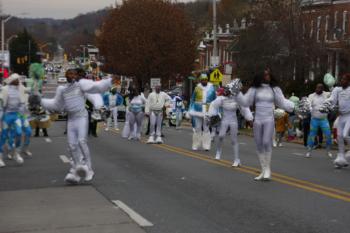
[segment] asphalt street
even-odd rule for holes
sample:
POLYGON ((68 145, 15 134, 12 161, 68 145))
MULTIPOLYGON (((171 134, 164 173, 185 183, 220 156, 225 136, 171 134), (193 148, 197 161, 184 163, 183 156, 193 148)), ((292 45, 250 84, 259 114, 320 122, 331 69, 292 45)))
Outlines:
MULTIPOLYGON (((214 148, 209 152, 191 152, 191 129, 187 128, 180 130, 164 128, 165 145, 148 145, 143 142, 131 141, 121 138, 119 132, 100 129, 98 138, 88 138, 96 174, 92 184, 83 185, 93 188, 111 204, 116 200, 124 203, 141 216, 151 222, 152 226, 143 227, 144 231, 151 233, 294 233, 341 233, 350 232, 350 213, 349 209, 350 197, 349 169, 337 170, 333 168, 332 161, 323 150, 317 150, 309 160, 303 157, 305 150, 301 145, 285 143, 283 147, 274 149, 272 164, 273 180, 269 182, 257 182, 253 180, 259 169, 254 143, 251 137, 239 136, 241 157, 243 167, 236 169, 231 167, 231 147, 228 139, 225 143, 222 161, 213 160, 215 153, 214 148)), ((32 159, 26 158, 24 166, 19 167, 12 161, 6 161, 8 166, 0 171, 0 198, 8 195, 9 191, 14 191, 48 189, 65 187, 63 180, 70 166, 65 159, 68 155, 66 139, 64 134, 65 122, 56 122, 49 130, 50 140, 43 138, 33 138, 31 148, 34 155, 32 159)), ((16 208, 16 199, 12 205, 16 208)), ((1 216, 6 219, 6 212, 1 216)), ((28 196, 28 202, 32 197, 28 196)))

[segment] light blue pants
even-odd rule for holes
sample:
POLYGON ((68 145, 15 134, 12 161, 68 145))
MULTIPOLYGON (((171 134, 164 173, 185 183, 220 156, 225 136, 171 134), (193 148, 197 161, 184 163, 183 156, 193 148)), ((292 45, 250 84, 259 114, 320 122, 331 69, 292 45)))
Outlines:
POLYGON ((326 145, 327 149, 330 149, 331 147, 332 142, 332 138, 330 126, 327 118, 323 119, 313 118, 311 120, 310 127, 310 131, 308 139, 308 148, 311 149, 314 147, 315 141, 315 137, 317 136, 319 128, 321 129, 326 138, 326 145))
POLYGON ((2 124, 3 129, 1 134, 0 147, 0 153, 3 153, 3 147, 7 142, 8 144, 8 148, 11 152, 15 147, 20 147, 21 143, 22 129, 22 122, 17 112, 11 112, 9 113, 5 113, 3 117, 2 124))

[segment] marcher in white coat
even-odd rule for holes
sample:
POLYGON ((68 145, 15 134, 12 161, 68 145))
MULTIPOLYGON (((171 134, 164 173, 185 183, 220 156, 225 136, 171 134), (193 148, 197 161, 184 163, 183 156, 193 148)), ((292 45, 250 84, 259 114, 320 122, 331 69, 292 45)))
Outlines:
POLYGON ((163 142, 161 137, 162 133, 163 111, 164 107, 171 102, 171 97, 167 94, 166 93, 161 91, 161 87, 160 86, 156 86, 154 92, 150 93, 147 100, 146 110, 146 114, 149 114, 150 118, 150 136, 147 142, 147 143, 151 144, 155 143, 160 144, 164 143, 163 142))
POLYGON ((255 180, 271 180, 271 168, 272 146, 272 140, 275 126, 274 119, 274 113, 275 105, 289 112, 294 111, 294 103, 286 99, 271 73, 270 69, 266 68, 263 74, 255 76, 251 87, 244 96, 241 92, 238 96, 238 101, 245 107, 255 106, 255 118, 253 127, 254 133, 254 138, 257 148, 257 152, 261 167, 262 170, 260 175, 255 178, 255 180))

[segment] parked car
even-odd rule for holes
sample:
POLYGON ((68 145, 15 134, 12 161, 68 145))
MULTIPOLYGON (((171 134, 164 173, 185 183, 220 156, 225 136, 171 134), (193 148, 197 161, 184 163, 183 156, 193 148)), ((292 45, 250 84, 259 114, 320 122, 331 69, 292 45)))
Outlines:
POLYGON ((67 78, 64 76, 59 76, 57 80, 57 81, 59 84, 66 83, 67 83, 67 78))

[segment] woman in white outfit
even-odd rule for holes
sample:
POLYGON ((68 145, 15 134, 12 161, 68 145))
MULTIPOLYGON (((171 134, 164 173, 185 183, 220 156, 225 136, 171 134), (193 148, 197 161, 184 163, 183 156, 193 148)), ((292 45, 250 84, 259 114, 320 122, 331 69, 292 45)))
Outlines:
POLYGON ((143 95, 141 95, 139 91, 135 88, 131 88, 129 94, 129 100, 128 113, 129 129, 129 135, 128 139, 130 140, 135 139, 140 141, 141 137, 142 124, 144 116, 144 109, 147 101, 143 95), (135 127, 136 125, 136 139, 134 133, 135 127))
POLYGON ((256 180, 271 180, 271 172, 272 142, 275 124, 274 119, 274 113, 275 105, 289 112, 294 111, 294 103, 285 98, 281 90, 277 85, 277 83, 271 74, 270 69, 266 68, 263 74, 255 76, 252 86, 245 95, 239 92, 238 101, 245 107, 255 106, 255 118, 253 126, 254 134, 254 138, 257 148, 257 154, 262 168, 261 174, 254 179, 256 180))
POLYGON ((231 140, 234 156, 233 167, 240 167, 241 163, 239 156, 239 146, 237 138, 238 132, 237 110, 239 109, 247 121, 253 121, 253 116, 249 108, 243 107, 240 106, 237 101, 237 97, 232 94, 228 86, 224 90, 223 96, 218 96, 211 104, 209 110, 209 117, 214 115, 221 110, 219 110, 221 107, 222 116, 220 128, 219 133, 219 139, 217 145, 216 155, 215 159, 220 160, 222 153, 223 141, 229 129, 230 131, 231 140))

